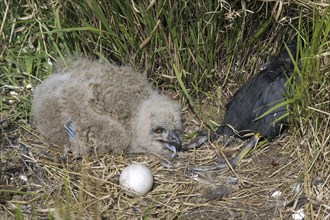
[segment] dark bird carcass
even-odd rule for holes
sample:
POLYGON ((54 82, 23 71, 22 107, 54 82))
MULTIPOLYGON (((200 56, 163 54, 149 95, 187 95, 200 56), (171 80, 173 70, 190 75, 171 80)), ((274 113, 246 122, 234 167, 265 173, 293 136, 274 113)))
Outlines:
POLYGON ((36 88, 33 94, 32 107, 33 121, 40 133, 50 142, 64 147, 73 153, 75 157, 94 150, 98 152, 121 153, 153 153, 165 156, 171 156, 174 151, 181 150, 183 129, 181 118, 181 108, 176 102, 154 90, 148 82, 146 77, 130 68, 124 66, 120 67, 103 62, 78 57, 68 68, 53 74, 36 88))
POLYGON ((237 90, 226 106, 224 118, 222 122, 215 132, 202 132, 191 142, 183 147, 185 150, 200 146, 206 141, 215 141, 218 137, 223 135, 241 137, 252 132, 256 134, 251 138, 246 146, 240 154, 234 159, 233 166, 235 166, 257 142, 261 136, 270 140, 279 135, 287 126, 287 113, 288 107, 285 103, 286 99, 286 83, 288 79, 292 74, 294 69, 294 64, 290 57, 290 53, 295 59, 297 49, 295 40, 289 44, 287 48, 283 48, 278 55, 271 60, 262 71, 250 79, 237 90))

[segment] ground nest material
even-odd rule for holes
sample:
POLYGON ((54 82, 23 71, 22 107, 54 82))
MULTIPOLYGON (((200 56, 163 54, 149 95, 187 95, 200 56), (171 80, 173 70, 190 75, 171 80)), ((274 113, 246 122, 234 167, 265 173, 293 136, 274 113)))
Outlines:
MULTIPOLYGON (((115 156, 107 154, 98 155, 94 154, 79 160, 73 160, 71 154, 66 162, 58 160, 63 156, 63 149, 56 146, 49 146, 41 137, 27 129, 20 128, 4 135, 1 144, 1 170, 0 215, 5 219, 15 218, 20 211, 25 218, 37 217, 41 219, 49 219, 50 215, 58 219, 67 219, 69 215, 75 219, 217 219, 277 219, 300 219, 294 216, 304 215, 304 207, 313 204, 315 213, 327 217, 326 201, 329 201, 329 191, 324 183, 328 181, 324 179, 311 179, 315 192, 308 197, 315 201, 308 200, 303 189, 303 179, 302 174, 304 167, 301 159, 292 157, 293 153, 286 147, 290 140, 288 135, 284 135, 275 141, 255 150, 233 171, 227 168, 219 171, 194 171, 193 168, 205 167, 216 162, 223 152, 222 146, 218 144, 207 144, 199 149, 181 153, 173 161, 167 161, 156 155, 123 155, 115 156), (124 168, 133 163, 143 163, 150 168, 154 176, 154 185, 152 190, 143 197, 133 198, 127 196, 121 189, 118 182, 120 173, 124 168)), ((186 125, 193 130, 194 125, 186 125)))

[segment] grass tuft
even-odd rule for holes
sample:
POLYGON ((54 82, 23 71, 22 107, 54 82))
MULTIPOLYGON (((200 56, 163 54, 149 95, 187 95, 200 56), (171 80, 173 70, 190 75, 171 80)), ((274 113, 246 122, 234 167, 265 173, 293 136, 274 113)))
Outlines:
POLYGON ((329 194, 329 169, 330 76, 329 2, 321 0, 267 1, 191 1, 120 1, 90 0, 86 1, 2 0, 0 4, 0 144, 0 185, 14 194, 13 198, 9 199, 0 193, 0 215, 22 219, 28 217, 40 217, 65 219, 80 218, 143 218, 190 219, 203 217, 203 213, 207 213, 208 217, 239 218, 253 219, 273 216, 285 219, 291 218, 295 210, 286 208, 291 202, 297 205, 306 197, 303 207, 306 218, 322 219, 329 216, 328 202, 329 194), (52 158, 60 155, 60 150, 47 144, 31 127, 30 102, 33 88, 51 74, 55 60, 61 60, 66 66, 68 58, 79 56, 106 59, 118 64, 128 64, 143 71, 158 90, 175 95, 182 103, 187 136, 202 128, 213 128, 220 120, 226 102, 241 84, 260 71, 262 65, 296 34, 303 37, 298 42, 302 62, 295 62, 295 73, 287 86, 288 90, 287 100, 274 107, 290 104, 289 113, 290 131, 273 143, 265 143, 266 147, 256 150, 252 156, 253 162, 246 162, 246 167, 239 167, 235 177, 239 183, 226 200, 205 201, 201 189, 208 183, 212 189, 224 184, 224 178, 232 178, 230 172, 218 173, 190 178, 186 170, 187 166, 206 165, 214 162, 214 152, 218 146, 209 146, 181 156, 185 166, 164 167, 154 158, 129 158, 97 155, 94 161, 71 164, 60 164, 52 158), (115 179, 123 167, 135 161, 146 161, 156 174, 155 179, 157 184, 151 193, 142 199, 130 199, 123 194, 115 179), (33 198, 28 194, 20 195, 12 187, 35 193, 33 198), (30 182, 20 182, 19 174, 26 174, 30 182), (283 193, 282 197, 272 198, 274 190, 283 193), (20 151, 23 145, 30 150, 28 154, 20 151))

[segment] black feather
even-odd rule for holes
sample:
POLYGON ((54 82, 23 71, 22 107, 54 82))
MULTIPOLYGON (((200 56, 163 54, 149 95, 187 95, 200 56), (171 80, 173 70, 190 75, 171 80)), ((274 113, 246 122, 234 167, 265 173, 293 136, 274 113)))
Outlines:
MULTIPOLYGON (((234 131, 227 125, 229 125, 237 131, 239 135, 244 135, 248 130, 260 133, 264 137, 268 139, 272 139, 278 135, 286 125, 287 118, 282 116, 287 113, 287 106, 285 105, 280 107, 263 117, 259 118, 259 117, 272 108, 280 103, 285 101, 285 96, 286 92, 285 85, 288 79, 292 74, 294 66, 285 47, 277 57, 276 57, 268 64, 266 68, 242 85, 233 96, 227 105, 225 115, 223 121, 215 133, 220 134, 233 135, 234 131)), ((295 57, 296 51, 296 41, 294 41, 288 45, 288 47, 293 57, 295 57)))
POLYGON ((226 111, 222 122, 215 132, 205 132, 201 133, 191 142, 183 147, 185 150, 201 146, 206 140, 215 141, 219 135, 234 135, 243 136, 248 133, 255 132, 270 140, 279 135, 287 126, 287 117, 286 117, 288 106, 284 104, 267 114, 264 114, 275 106, 286 101, 285 100, 286 90, 285 85, 288 79, 293 74, 294 66, 289 53, 290 52, 293 58, 297 57, 297 40, 295 39, 286 47, 281 50, 278 56, 274 57, 266 66, 266 68, 250 79, 237 90, 226 106, 226 111))

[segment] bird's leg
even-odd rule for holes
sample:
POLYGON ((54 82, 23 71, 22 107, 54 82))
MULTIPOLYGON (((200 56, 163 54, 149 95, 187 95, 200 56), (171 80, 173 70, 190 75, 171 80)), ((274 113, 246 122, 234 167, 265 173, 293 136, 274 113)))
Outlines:
POLYGON ((230 160, 230 163, 233 168, 236 168, 237 166, 244 158, 249 152, 250 150, 256 146, 260 138, 260 134, 258 133, 257 133, 252 137, 250 138, 245 146, 240 153, 236 155, 233 159, 230 160))
POLYGON ((184 151, 200 147, 202 145, 207 141, 209 140, 212 141, 215 139, 216 135, 216 134, 212 132, 204 131, 199 134, 189 143, 184 145, 183 147, 183 151, 184 151))

